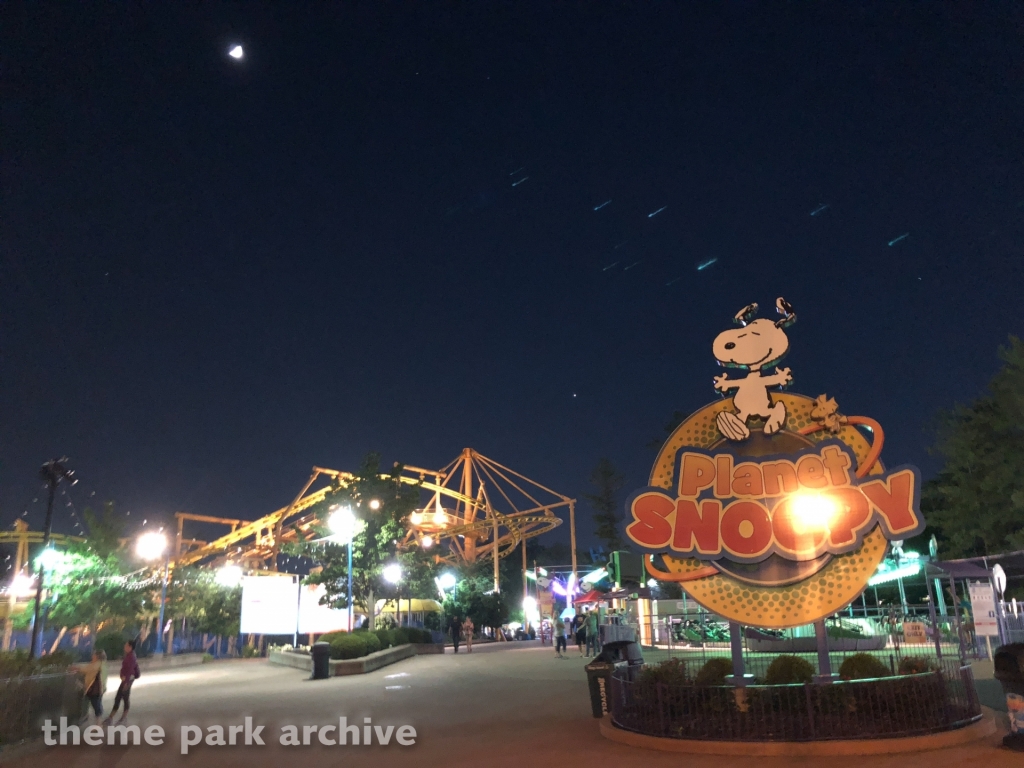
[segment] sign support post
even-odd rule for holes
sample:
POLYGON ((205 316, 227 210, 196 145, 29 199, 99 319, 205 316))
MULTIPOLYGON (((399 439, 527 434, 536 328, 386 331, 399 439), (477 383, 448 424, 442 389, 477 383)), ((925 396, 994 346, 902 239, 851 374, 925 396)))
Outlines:
POLYGON ((827 630, 824 619, 814 622, 815 635, 817 643, 818 664, 819 670, 818 683, 832 683, 833 677, 829 652, 827 630))

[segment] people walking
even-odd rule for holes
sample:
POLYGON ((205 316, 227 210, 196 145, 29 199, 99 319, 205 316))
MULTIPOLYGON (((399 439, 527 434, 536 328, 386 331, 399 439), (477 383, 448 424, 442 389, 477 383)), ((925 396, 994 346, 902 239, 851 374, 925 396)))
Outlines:
POLYGON ((472 652, 473 637, 475 626, 471 618, 467 614, 467 616, 462 624, 462 630, 465 638, 467 654, 472 652))
POLYGON ((459 616, 452 616, 449 626, 449 630, 453 641, 454 653, 457 654, 459 648, 461 629, 462 625, 458 617, 459 616))
POLYGON ((580 657, 584 657, 584 648, 586 641, 586 618, 584 614, 576 614, 573 618, 573 623, 574 635, 580 657))
POLYGON ((80 666, 75 666, 75 670, 83 674, 85 695, 92 707, 96 721, 99 722, 103 714, 102 699, 107 687, 107 674, 105 666, 106 654, 102 649, 93 652, 90 663, 80 666))
POLYGON ((587 615, 585 624, 586 640, 586 656, 590 657, 592 652, 595 657, 600 653, 599 645, 599 635, 598 618, 597 609, 590 611, 587 615))
POLYGON ((556 643, 556 656, 563 659, 561 651, 566 649, 566 626, 564 621, 561 616, 558 616, 555 621, 554 626, 554 632, 556 643))
POLYGON ((130 695, 132 685, 141 675, 135 652, 137 641, 133 639, 126 642, 124 646, 124 655, 121 666, 120 675, 120 683, 110 715, 103 721, 105 725, 111 724, 122 702, 124 706, 124 711, 118 722, 123 722, 127 718, 130 707, 130 695))

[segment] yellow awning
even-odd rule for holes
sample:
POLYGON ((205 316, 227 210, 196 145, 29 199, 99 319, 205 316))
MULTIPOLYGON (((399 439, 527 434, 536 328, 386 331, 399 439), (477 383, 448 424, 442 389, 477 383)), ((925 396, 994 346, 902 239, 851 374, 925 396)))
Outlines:
POLYGON ((399 611, 403 614, 410 611, 414 613, 425 612, 439 612, 443 609, 437 601, 430 599, 422 599, 415 598, 411 599, 401 599, 397 609, 395 600, 382 601, 378 610, 379 613, 395 613, 399 611))

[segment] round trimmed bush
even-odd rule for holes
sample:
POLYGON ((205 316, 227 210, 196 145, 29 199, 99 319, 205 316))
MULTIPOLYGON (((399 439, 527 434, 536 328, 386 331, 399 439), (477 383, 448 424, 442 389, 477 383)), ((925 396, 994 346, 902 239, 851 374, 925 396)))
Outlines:
POLYGON ((406 627, 398 627, 392 631, 394 639, 394 644, 397 645, 407 644, 411 642, 411 629, 406 627))
POLYGON ((839 674, 841 678, 848 680, 854 680, 871 679, 889 676, 891 671, 885 664, 874 656, 866 653, 858 653, 846 658, 840 667, 839 674))
POLYGON ((904 657, 900 662, 897 669, 899 675, 909 675, 922 674, 934 671, 934 670, 928 659, 923 657, 904 657))
POLYGON ((699 686, 722 686, 726 685, 726 676, 731 675, 733 671, 731 658, 723 657, 715 657, 708 660, 700 669, 694 679, 694 683, 699 686))
POLYGON ((411 636, 411 642, 427 644, 433 643, 433 636, 429 629, 411 628, 410 631, 415 631, 417 637, 413 638, 411 636))
POLYGON ((396 639, 400 630, 384 629, 378 629, 373 633, 377 638, 380 644, 380 649, 386 649, 395 645, 401 644, 404 641, 396 639))
POLYGON ((671 658, 657 664, 642 667, 638 677, 638 682, 645 684, 662 684, 670 686, 675 686, 692 684, 687 665, 685 659, 671 658))
MULTIPOLYGON (((330 640, 330 657, 334 660, 359 658, 368 654, 366 639, 369 633, 342 633, 330 640)), ((374 641, 379 645, 379 641, 374 637, 374 641)))
POLYGON ((380 638, 372 632, 365 632, 364 642, 367 644, 367 653, 375 653, 381 649, 381 643, 380 638))
POLYGON ((765 674, 764 683, 770 685, 805 684, 812 682, 815 671, 814 665, 801 657, 790 655, 780 655, 771 662, 765 674))

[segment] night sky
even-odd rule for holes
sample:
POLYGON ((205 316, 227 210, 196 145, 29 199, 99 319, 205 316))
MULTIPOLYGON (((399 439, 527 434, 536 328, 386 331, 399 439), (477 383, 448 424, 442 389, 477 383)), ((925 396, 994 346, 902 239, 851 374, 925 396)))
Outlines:
POLYGON ((419 466, 440 468, 467 445, 567 495, 581 496, 598 457, 611 457, 633 488, 644 484, 655 453, 648 446, 676 410, 689 412, 715 399, 711 342, 743 305, 756 301, 767 315, 780 294, 793 304, 800 320, 790 329, 793 392, 835 395, 843 413, 875 416, 886 429, 885 461, 938 470, 928 430, 937 410, 981 394, 1009 334, 1024 334, 1024 9, 1018 4, 859 3, 563 4, 554 13, 539 3, 181 4, 14 2, 2 8, 2 204, 0 240, 0 524, 42 524, 45 497, 36 477, 41 462, 65 454, 81 480, 58 505, 55 530, 74 532, 72 511, 111 498, 135 521, 169 519, 175 510, 253 519, 291 501, 315 465, 353 470, 367 451, 419 466), (235 43, 245 47, 241 62, 226 55, 235 43))

